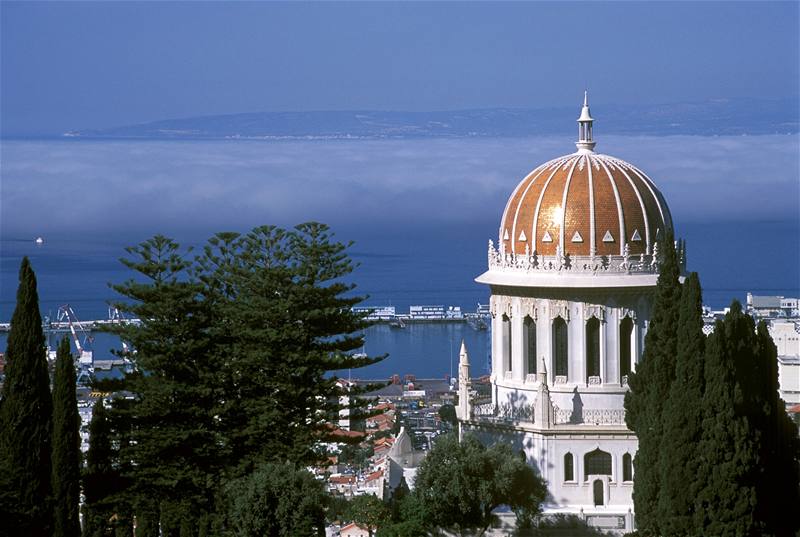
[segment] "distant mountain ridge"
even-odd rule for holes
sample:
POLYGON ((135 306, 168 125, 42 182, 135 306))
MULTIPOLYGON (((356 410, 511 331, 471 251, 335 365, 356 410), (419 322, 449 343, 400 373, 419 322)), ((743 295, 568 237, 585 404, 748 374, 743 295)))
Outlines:
MULTIPOLYGON (((512 109, 502 108, 429 112, 361 111, 269 112, 206 116, 163 120, 140 124, 110 128, 69 131, 63 136, 87 138, 204 139, 262 139, 266 140, 319 139, 380 139, 524 136, 563 134, 574 132, 577 107, 562 108, 512 109)), ((596 132, 605 134, 648 135, 690 134, 698 135, 793 134, 800 130, 800 99, 788 98, 777 100, 747 99, 723 99, 704 102, 632 106, 610 105, 593 107, 593 114, 597 122, 596 132)))

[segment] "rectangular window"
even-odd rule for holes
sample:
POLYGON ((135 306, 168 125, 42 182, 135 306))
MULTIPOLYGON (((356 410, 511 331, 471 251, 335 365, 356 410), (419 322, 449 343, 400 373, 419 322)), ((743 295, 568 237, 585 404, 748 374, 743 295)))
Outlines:
POLYGON ((555 368, 555 376, 568 376, 568 344, 567 325, 563 318, 557 317, 553 322, 553 345, 555 368))
POLYGON ((512 346, 512 339, 511 320, 508 316, 504 315, 502 319, 503 325, 503 332, 504 348, 507 370, 508 371, 513 371, 512 346))
POLYGON ((600 376, 600 322, 595 316, 586 323, 586 363, 587 377, 600 376))
POLYGON ((631 318, 626 316, 620 324, 619 344, 620 366, 620 378, 629 375, 631 371, 631 343, 633 331, 633 322, 631 318))
POLYGON ((536 374, 537 370, 536 359, 537 355, 536 342, 536 324, 531 317, 526 317, 524 323, 524 336, 525 340, 524 345, 526 356, 526 360, 527 374, 536 374))

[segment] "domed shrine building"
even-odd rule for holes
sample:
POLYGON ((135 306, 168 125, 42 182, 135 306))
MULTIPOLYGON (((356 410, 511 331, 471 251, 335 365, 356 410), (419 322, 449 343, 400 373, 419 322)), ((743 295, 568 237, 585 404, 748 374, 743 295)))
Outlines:
POLYGON ((592 525, 621 532, 634 529, 632 493, 634 476, 632 460, 637 448, 637 438, 625 425, 624 399, 628 377, 640 360, 658 273, 658 243, 673 227, 668 205, 652 180, 639 168, 623 160, 595 152, 590 111, 586 96, 579 120, 577 151, 542 164, 525 177, 511 194, 501 218, 497 245, 489 241, 488 270, 475 280, 491 289, 492 343, 491 400, 469 400, 469 359, 462 347, 458 411, 461 432, 471 431, 488 443, 504 441, 523 451, 548 482, 549 496, 544 506, 545 512, 578 514, 592 525))

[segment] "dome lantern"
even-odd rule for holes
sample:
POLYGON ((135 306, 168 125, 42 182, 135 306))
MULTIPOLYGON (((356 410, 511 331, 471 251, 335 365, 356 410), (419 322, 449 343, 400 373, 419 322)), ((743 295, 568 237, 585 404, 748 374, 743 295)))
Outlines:
POLYGON ((584 93, 584 100, 580 116, 578 119, 579 134, 579 138, 576 144, 579 152, 592 152, 596 144, 593 140, 592 129, 593 119, 591 116, 588 103, 588 89, 584 93))

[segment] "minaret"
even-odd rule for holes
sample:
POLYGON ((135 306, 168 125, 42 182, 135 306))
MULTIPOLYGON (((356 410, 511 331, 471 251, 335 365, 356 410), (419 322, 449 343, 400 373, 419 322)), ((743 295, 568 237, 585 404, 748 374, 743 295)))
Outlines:
POLYGON ((580 116, 578 119, 579 133, 579 138, 576 144, 579 153, 592 152, 595 146, 595 142, 593 141, 592 128, 593 119, 591 116, 588 103, 588 89, 584 94, 584 101, 580 116))
POLYGON ((552 428, 555 422, 554 409, 550 396, 547 381, 547 375, 544 357, 541 360, 538 374, 539 386, 535 404, 534 405, 534 425, 543 429, 548 429, 552 428))
POLYGON ((470 367, 466 345, 462 339, 459 360, 458 395, 459 399, 457 410, 457 416, 460 421, 468 421, 471 416, 471 404, 469 392, 470 384, 470 367))

